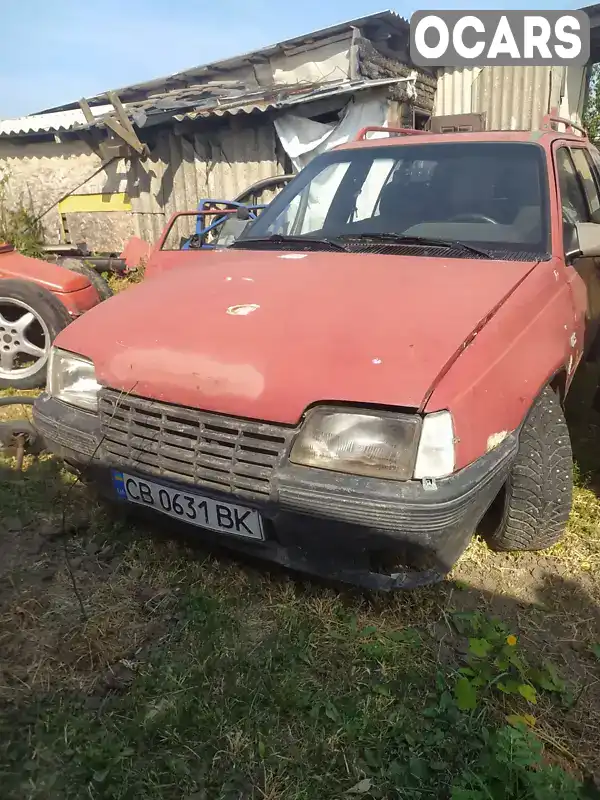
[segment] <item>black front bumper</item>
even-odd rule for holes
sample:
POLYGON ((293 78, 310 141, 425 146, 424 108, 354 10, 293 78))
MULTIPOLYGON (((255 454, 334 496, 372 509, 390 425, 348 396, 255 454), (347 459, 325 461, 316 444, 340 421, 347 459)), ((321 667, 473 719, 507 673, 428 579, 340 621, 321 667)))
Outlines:
MULTIPOLYGON (((120 464, 103 451, 99 418, 42 395, 34 405, 34 420, 49 449, 81 472, 84 479, 92 482, 107 499, 118 500, 112 483, 111 468, 121 469, 147 479, 224 501, 258 509, 263 517, 266 536, 263 542, 250 541, 241 537, 201 530, 202 539, 317 576, 379 590, 414 587, 439 581, 448 573, 469 542, 479 523, 506 480, 518 447, 517 434, 508 435, 499 446, 453 476, 425 484, 420 481, 401 482, 352 476, 285 463, 274 476, 272 493, 268 499, 260 500, 225 493, 183 480, 177 481, 150 475, 130 464, 120 464)), ((127 509, 141 511, 140 507, 127 503, 127 509)), ((163 516, 150 511, 154 518, 163 516)))

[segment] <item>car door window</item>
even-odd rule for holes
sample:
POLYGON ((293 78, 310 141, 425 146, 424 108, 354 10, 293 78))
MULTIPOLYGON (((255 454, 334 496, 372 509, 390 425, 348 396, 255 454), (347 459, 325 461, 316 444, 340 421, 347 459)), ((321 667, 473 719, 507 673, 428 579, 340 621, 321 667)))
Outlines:
POLYGON ((584 193, 569 151, 566 147, 562 147, 557 150, 556 162, 562 208, 563 236, 565 253, 572 252, 577 246, 575 228, 576 223, 590 221, 590 214, 584 193))
POLYGON ((582 148, 572 148, 571 152, 576 170, 583 186, 591 216, 592 221, 596 222, 600 222, 600 199, 591 159, 586 149, 582 148))

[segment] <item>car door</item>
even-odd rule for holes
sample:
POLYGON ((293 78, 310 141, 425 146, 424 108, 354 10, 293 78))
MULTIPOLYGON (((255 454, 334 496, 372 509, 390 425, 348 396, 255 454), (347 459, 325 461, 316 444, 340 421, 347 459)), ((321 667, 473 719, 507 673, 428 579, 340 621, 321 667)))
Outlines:
POLYGON ((579 222, 600 222, 600 195, 596 170, 584 143, 580 146, 561 142, 555 153, 555 160, 562 214, 564 255, 568 270, 574 270, 582 283, 583 288, 575 275, 570 282, 576 307, 583 304, 585 309, 585 318, 583 350, 587 352, 592 345, 600 327, 600 258, 582 258, 576 256, 577 246, 575 224, 579 222))

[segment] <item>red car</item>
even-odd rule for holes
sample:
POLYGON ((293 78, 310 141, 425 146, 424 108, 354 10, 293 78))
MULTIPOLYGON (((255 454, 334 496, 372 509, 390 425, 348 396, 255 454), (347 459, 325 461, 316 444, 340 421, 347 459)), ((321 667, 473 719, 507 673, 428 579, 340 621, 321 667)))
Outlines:
POLYGON ((47 363, 52 342, 58 333, 68 324, 112 293, 106 281, 87 267, 68 261, 68 267, 21 255, 10 244, 0 243, 0 388, 12 387, 22 389, 36 388, 45 384, 47 363))
POLYGON ((186 255, 184 264, 166 258, 143 283, 95 308, 58 335, 52 353, 47 390, 35 403, 35 422, 53 450, 123 506, 175 517, 199 535, 301 570, 379 589, 413 586, 442 578, 451 568, 484 518, 491 546, 500 549, 543 549, 561 538, 571 509, 572 456, 562 404, 580 360, 595 351, 600 321, 600 155, 585 136, 548 119, 540 131, 437 134, 401 130, 386 138, 370 139, 366 130, 354 142, 318 156, 279 194, 232 246, 186 255))

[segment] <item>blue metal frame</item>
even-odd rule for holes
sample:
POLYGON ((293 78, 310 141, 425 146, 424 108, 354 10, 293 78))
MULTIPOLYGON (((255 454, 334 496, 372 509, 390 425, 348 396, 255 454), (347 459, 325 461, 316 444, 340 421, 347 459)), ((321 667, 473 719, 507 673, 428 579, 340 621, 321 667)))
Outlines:
MULTIPOLYGON (((256 212, 265 208, 267 204, 260 204, 248 205, 244 203, 233 201, 208 198, 200 200, 198 207, 198 212, 209 210, 204 206, 217 204, 226 206, 236 209, 240 207, 244 207, 248 209, 250 214, 250 220, 256 219, 258 215, 256 212)), ((202 227, 205 215, 199 214, 197 218, 195 233, 201 240, 212 230, 223 224, 231 215, 226 214, 216 219, 206 227, 202 227)), ((207 249, 213 249, 214 245, 206 244, 204 240, 200 248, 207 249)), ((189 240, 183 245, 182 249, 185 250, 191 249, 189 240)), ((213 213, 218 214, 219 210, 213 213)))

